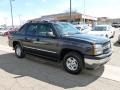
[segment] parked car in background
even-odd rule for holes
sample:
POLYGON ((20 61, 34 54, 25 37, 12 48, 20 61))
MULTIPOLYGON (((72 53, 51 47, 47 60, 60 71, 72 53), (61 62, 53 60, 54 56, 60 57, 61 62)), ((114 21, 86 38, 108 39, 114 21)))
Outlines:
POLYGON ((77 25, 73 25, 78 29, 79 29, 81 33, 86 33, 92 30, 92 27, 89 26, 85 24, 83 25, 79 24, 77 25))
POLYGON ((116 22, 117 23, 112 23, 112 26, 116 28, 119 28, 120 27, 120 23, 116 22))
POLYGON ((4 29, 1 29, 0 32, 0 36, 8 36, 8 35, 13 33, 17 31, 19 29, 17 28, 8 28, 4 29))
POLYGON ((5 36, 5 32, 6 33, 10 30, 8 29, 1 29, 0 32, 0 36, 5 36))
MULTIPOLYGON (((0 26, 0 31, 1 33, 4 29, 5 28, 1 28, 0 26)), ((0 35, 1 35, 1 34, 0 33, 0 35)))
POLYGON ((5 28, 1 27, 0 26, 0 30, 3 30, 5 28))
POLYGON ((11 28, 6 32, 5 31, 4 36, 8 36, 8 35, 13 33, 17 31, 19 29, 17 28, 11 28))
POLYGON ((109 38, 113 38, 115 34, 115 30, 112 26, 108 25, 98 25, 94 26, 92 30, 89 32, 87 33, 93 35, 106 37, 109 38))

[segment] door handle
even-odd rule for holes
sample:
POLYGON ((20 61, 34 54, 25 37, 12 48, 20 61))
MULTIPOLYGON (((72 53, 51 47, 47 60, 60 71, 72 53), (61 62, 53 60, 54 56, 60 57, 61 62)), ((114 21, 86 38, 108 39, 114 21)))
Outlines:
POLYGON ((30 42, 32 41, 31 38, 27 38, 26 36, 25 41, 30 42))
POLYGON ((25 40, 31 40, 31 38, 25 38, 25 40))
POLYGON ((38 41, 33 41, 34 44, 46 44, 44 45, 48 44, 46 42, 38 41))

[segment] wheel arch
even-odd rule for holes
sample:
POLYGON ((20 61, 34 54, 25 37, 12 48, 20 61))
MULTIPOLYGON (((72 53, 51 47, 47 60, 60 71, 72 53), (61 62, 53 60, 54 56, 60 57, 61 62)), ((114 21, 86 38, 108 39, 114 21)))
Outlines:
POLYGON ((80 54, 81 58, 82 56, 83 61, 83 65, 85 65, 84 59, 84 55, 81 51, 73 49, 67 48, 63 48, 60 53, 60 61, 62 61, 65 55, 70 52, 78 52, 76 53, 80 54))
POLYGON ((19 42, 21 41, 13 41, 13 49, 15 49, 15 46, 19 44, 21 46, 23 45, 19 42))

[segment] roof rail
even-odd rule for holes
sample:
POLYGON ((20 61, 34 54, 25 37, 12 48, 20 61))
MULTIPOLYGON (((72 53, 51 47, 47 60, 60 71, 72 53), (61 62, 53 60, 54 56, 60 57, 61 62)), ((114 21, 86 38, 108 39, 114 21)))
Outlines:
POLYGON ((42 22, 43 23, 47 23, 52 22, 50 23, 54 22, 52 23, 59 22, 61 21, 53 20, 38 20, 40 21, 35 20, 31 20, 27 22, 30 23, 38 23, 42 22))
POLYGON ((30 20, 32 21, 28 21, 28 23, 34 23, 39 22, 41 21, 30 20))
POLYGON ((28 23, 35 23, 46 22, 46 23, 50 21, 43 20, 39 21, 31 20, 32 21, 28 21, 28 23))

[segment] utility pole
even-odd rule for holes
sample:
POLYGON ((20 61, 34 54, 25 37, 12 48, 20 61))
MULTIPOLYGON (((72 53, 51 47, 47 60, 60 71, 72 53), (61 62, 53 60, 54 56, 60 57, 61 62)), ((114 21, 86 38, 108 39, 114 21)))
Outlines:
POLYGON ((71 16, 72 12, 72 1, 70 0, 70 23, 72 20, 72 14, 71 16))
POLYGON ((12 0, 8 0, 10 1, 10 5, 11 17, 12 28, 14 28, 14 24, 13 17, 13 11, 12 0))
POLYGON ((85 0, 84 1, 84 15, 83 22, 85 25, 85 7, 86 9, 85 3, 86 5, 85 0))
POLYGON ((19 15, 19 21, 21 27, 21 15, 19 15))

